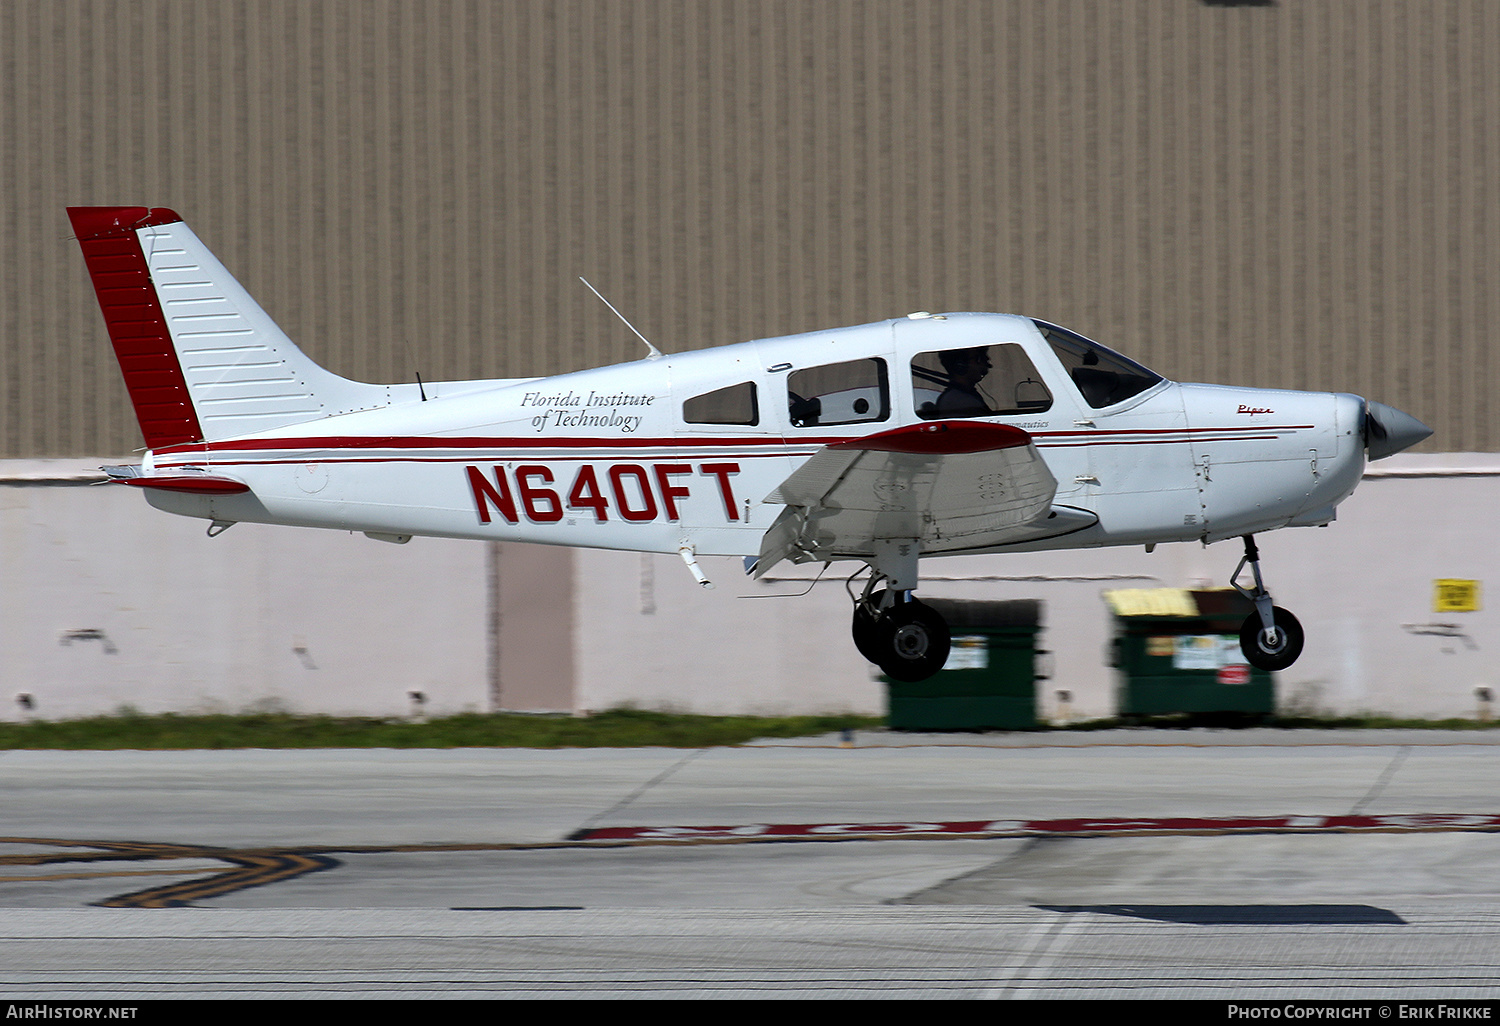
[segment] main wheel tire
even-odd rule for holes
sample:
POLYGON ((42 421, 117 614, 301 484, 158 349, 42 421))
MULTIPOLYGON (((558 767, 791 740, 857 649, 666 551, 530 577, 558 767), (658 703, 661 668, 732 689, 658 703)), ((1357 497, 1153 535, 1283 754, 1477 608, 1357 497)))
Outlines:
POLYGON ((918 600, 911 600, 893 607, 876 621, 875 630, 881 658, 875 660, 887 676, 903 682, 914 683, 924 680, 936 673, 947 661, 951 643, 949 628, 940 615, 918 600))
POLYGON ((1275 626, 1275 637, 1270 637, 1262 624, 1259 613, 1253 613, 1245 620, 1240 633, 1241 648, 1246 658, 1253 666, 1266 671, 1279 671, 1291 666, 1301 654, 1304 643, 1304 631, 1294 615, 1279 606, 1273 608, 1273 619, 1275 626))

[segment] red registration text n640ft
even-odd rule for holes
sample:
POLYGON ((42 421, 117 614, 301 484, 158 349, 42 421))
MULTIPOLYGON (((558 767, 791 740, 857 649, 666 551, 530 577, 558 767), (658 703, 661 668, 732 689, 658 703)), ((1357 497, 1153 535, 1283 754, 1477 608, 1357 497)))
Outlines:
POLYGON ((566 517, 584 515, 599 523, 615 520, 640 523, 664 519, 675 522, 681 519, 680 503, 691 496, 695 488, 716 490, 727 522, 740 521, 731 477, 740 471, 739 463, 669 463, 580 464, 576 470, 559 470, 544 464, 493 465, 488 476, 478 465, 464 467, 480 523, 489 524, 497 513, 505 523, 517 524, 521 516, 534 523, 555 523, 566 517), (572 482, 565 484, 568 471, 572 473, 572 482))

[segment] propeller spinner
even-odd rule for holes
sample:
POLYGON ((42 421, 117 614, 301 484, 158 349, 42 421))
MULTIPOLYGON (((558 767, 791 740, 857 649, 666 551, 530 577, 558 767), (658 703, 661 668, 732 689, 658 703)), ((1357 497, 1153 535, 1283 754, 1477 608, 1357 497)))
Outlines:
POLYGON ((1374 461, 1399 453, 1424 440, 1433 434, 1433 430, 1407 413, 1378 402, 1366 400, 1363 431, 1364 441, 1369 460, 1374 461))

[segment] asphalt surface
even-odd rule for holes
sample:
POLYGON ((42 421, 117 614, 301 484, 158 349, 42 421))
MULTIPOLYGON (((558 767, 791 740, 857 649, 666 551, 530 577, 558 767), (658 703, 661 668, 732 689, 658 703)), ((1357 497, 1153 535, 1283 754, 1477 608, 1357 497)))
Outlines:
POLYGON ((0 998, 141 1000, 168 997, 1189 997, 1217 999, 1500 1000, 1500 741, 1491 733, 1432 731, 1120 731, 1058 734, 860 734, 709 749, 396 751, 0 752, 0 998))

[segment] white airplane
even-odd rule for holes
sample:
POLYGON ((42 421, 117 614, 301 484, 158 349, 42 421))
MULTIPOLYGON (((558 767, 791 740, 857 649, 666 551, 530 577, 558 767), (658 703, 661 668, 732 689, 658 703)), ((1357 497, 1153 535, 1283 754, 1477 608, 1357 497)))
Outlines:
POLYGON ((396 543, 417 535, 678 553, 699 582, 710 587, 697 556, 741 556, 757 578, 781 562, 862 563, 849 578, 855 645, 891 677, 915 682, 942 668, 950 648, 946 623, 914 596, 920 557, 1244 538, 1245 553, 1230 582, 1255 605, 1240 635, 1246 660, 1262 669, 1283 669, 1300 655, 1304 635, 1294 616, 1274 604, 1262 581, 1254 534, 1282 527, 1326 525, 1360 480, 1366 462, 1399 452, 1432 434, 1410 415, 1358 396, 1175 383, 1064 327, 1027 317, 979 313, 927 314, 671 355, 654 350, 640 361, 544 378, 380 385, 342 379, 313 363, 273 322, 174 211, 159 207, 68 208, 148 448, 140 464, 105 469, 161 510, 210 521, 211 537, 240 521, 345 530, 396 543))

